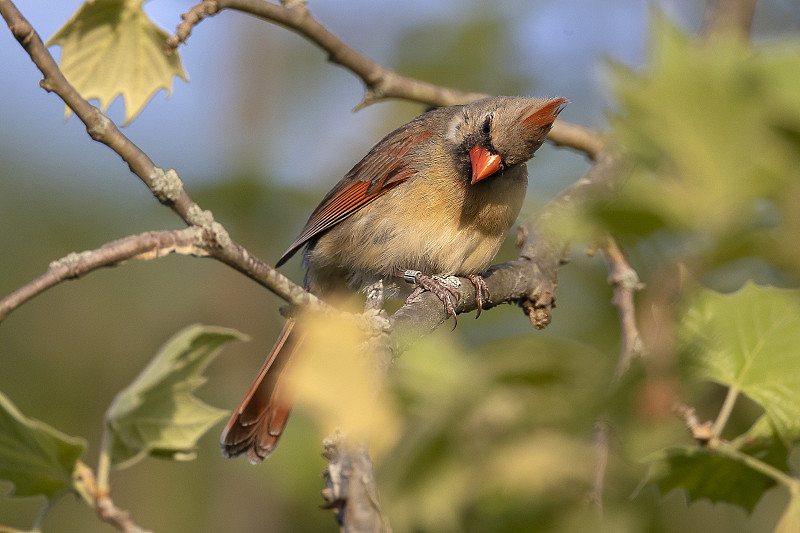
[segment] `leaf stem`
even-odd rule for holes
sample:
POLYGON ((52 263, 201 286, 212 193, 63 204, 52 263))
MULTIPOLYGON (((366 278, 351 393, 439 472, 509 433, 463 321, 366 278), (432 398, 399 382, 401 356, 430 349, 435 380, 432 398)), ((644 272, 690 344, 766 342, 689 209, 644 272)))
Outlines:
POLYGON ((719 438, 730 416, 739 393, 739 390, 735 385, 728 388, 727 394, 719 413, 712 427, 712 433, 715 437, 719 438))
POLYGON ((97 496, 104 496, 109 494, 110 486, 109 482, 111 466, 111 449, 113 445, 112 435, 107 422, 104 425, 104 430, 102 436, 97 468, 96 483, 97 496))
POLYGON ((712 447, 717 452, 730 458, 743 463, 754 470, 770 478, 789 489, 793 494, 800 493, 800 479, 793 477, 753 456, 746 454, 733 445, 723 441, 717 440, 712 447))

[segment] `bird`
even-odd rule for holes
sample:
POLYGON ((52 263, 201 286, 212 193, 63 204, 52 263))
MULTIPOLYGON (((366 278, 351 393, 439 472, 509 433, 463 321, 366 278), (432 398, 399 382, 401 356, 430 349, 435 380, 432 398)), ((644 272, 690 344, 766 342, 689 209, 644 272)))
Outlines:
MULTIPOLYGON (((455 321, 455 304, 460 294, 440 278, 455 275, 468 278, 475 287, 479 314, 489 293, 481 274, 487 270, 519 214, 527 188, 527 161, 532 158, 568 101, 562 97, 546 99, 510 96, 487 97, 467 104, 433 108, 383 137, 323 198, 296 239, 276 263, 277 269, 302 248, 306 290, 330 303, 342 302, 355 292, 380 279, 395 287, 404 282, 416 285, 408 300, 427 289, 437 295, 455 321)), ((258 464, 273 452, 285 428, 292 406, 292 396, 281 375, 304 338, 295 318, 289 318, 255 380, 222 432, 220 443, 222 455, 229 458, 245 455, 251 463, 258 464)))

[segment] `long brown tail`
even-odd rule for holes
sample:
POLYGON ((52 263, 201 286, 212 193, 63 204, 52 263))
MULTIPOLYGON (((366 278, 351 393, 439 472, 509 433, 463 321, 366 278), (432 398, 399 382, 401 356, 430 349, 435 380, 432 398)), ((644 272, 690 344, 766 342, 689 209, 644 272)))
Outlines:
POLYGON ((290 394, 280 382, 282 372, 302 340, 302 335, 293 332, 295 321, 290 319, 286 324, 252 385, 225 427, 221 435, 220 444, 222 455, 231 458, 244 454, 252 464, 258 464, 270 455, 276 446, 288 420, 292 405, 290 394))

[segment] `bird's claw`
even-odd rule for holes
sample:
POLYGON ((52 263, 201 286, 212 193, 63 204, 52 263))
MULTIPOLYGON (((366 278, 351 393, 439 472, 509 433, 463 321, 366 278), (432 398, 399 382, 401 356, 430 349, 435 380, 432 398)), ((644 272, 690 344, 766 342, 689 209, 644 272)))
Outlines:
POLYGON ((476 294, 475 295, 477 310, 476 319, 479 317, 483 308, 483 303, 491 296, 485 281, 481 275, 477 274, 468 274, 468 278, 474 286, 476 294))
POLYGON ((455 309, 456 304, 461 295, 461 293, 440 280, 424 274, 418 271, 406 271, 403 277, 408 281, 410 277, 418 285, 407 298, 405 303, 408 303, 421 293, 427 290, 436 295, 442 302, 448 315, 454 317, 454 323, 453 330, 457 325, 457 317, 455 309))

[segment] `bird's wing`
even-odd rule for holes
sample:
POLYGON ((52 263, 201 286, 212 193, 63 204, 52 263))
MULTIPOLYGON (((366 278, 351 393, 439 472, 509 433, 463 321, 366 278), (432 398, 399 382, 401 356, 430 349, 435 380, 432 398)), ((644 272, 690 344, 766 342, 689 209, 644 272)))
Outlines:
POLYGON ((301 247, 310 240, 349 216, 371 201, 414 175, 418 171, 409 163, 414 159, 406 157, 413 148, 430 137, 431 133, 427 131, 420 131, 410 135, 398 136, 389 135, 369 152, 324 198, 311 215, 306 225, 300 234, 278 261, 276 266, 282 265, 301 247))

